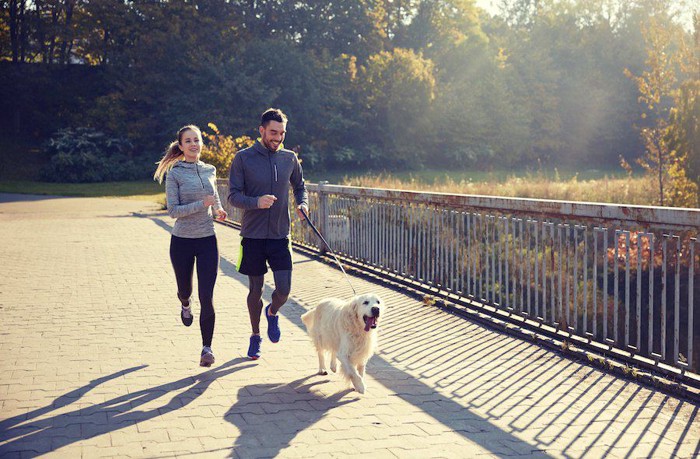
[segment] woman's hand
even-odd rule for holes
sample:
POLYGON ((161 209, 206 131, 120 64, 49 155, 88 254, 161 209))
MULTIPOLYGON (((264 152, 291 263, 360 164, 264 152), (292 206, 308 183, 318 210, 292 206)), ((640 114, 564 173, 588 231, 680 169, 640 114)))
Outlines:
POLYGON ((215 199, 214 195, 208 195, 204 197, 203 202, 205 206, 205 207, 209 207, 215 204, 215 199))
POLYGON ((227 217, 227 215, 226 211, 222 209, 219 209, 215 211, 217 215, 216 220, 220 221, 224 221, 227 217))

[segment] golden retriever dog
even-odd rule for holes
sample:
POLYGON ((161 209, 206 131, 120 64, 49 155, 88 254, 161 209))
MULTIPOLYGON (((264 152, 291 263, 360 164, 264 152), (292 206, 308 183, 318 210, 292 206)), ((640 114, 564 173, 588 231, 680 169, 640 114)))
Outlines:
POLYGON ((364 375, 367 362, 376 350, 377 342, 377 327, 379 319, 384 310, 383 303, 377 295, 371 294, 357 295, 348 301, 332 298, 323 300, 314 308, 303 314, 301 318, 307 329, 317 351, 319 360, 319 375, 327 375, 325 358, 326 353, 330 353, 330 368, 334 373, 337 369, 336 359, 340 361, 342 374, 351 381, 355 389, 362 395, 365 391, 364 375))

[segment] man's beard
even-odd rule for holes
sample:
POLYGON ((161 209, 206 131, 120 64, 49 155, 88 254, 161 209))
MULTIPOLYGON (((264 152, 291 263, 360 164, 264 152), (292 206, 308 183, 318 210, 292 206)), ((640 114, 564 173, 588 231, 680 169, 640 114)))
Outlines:
POLYGON ((265 140, 263 140, 263 143, 266 148, 270 151, 272 151, 274 152, 278 150, 280 146, 279 142, 276 147, 273 146, 271 141, 265 140))

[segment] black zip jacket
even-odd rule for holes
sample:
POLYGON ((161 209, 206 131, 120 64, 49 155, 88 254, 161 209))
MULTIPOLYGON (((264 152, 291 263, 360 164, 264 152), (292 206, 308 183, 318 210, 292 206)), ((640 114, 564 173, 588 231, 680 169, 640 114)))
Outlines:
POLYGON ((303 204, 308 205, 308 198, 301 165, 295 153, 284 148, 272 153, 257 140, 254 145, 238 152, 235 156, 230 169, 228 202, 233 206, 245 210, 242 220, 241 236, 254 239, 282 239, 288 237, 290 233, 289 190, 291 185, 297 206, 303 204), (267 194, 274 195, 277 199, 269 209, 258 209, 257 202, 259 197, 267 194))

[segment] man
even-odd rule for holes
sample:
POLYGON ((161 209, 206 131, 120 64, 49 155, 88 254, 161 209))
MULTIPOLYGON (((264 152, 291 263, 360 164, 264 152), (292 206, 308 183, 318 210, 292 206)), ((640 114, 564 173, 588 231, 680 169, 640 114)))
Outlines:
POLYGON ((275 286, 271 303, 263 310, 267 321, 267 336, 273 344, 280 340, 279 318, 277 313, 288 298, 291 288, 292 260, 290 238, 290 218, 288 210, 289 187, 292 187, 299 217, 303 218, 301 210, 308 211, 308 200, 301 165, 294 151, 284 149, 283 142, 286 133, 287 117, 280 109, 270 108, 262 114, 259 129, 260 136, 253 146, 239 151, 233 159, 229 176, 229 191, 228 200, 231 205, 244 209, 241 231, 241 243, 237 268, 239 272, 248 276, 249 288, 247 303, 252 329, 247 357, 256 360, 261 356, 260 316, 263 308, 262 295, 267 262, 273 271, 275 286))

